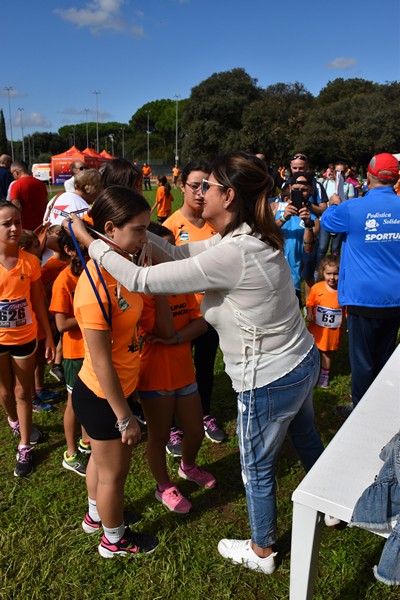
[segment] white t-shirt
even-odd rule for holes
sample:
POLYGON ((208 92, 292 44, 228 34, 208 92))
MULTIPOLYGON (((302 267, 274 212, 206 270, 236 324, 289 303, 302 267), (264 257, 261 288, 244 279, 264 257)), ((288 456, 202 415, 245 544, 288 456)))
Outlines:
MULTIPOLYGON (((85 208, 89 210, 90 206, 82 197, 75 193, 65 192, 58 197, 54 205, 51 210, 50 214, 49 219, 52 225, 57 224, 61 225, 66 216, 59 214, 59 210, 68 213, 79 210, 85 208)), ((86 213, 80 213, 80 216, 82 216, 86 213)))

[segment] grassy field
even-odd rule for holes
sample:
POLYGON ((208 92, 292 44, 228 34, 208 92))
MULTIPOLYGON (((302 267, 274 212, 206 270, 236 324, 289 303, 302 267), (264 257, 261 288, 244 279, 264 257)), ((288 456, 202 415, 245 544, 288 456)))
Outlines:
MULTIPOLYGON (((103 560, 98 554, 99 534, 84 534, 81 524, 87 505, 84 479, 61 467, 64 444, 62 419, 66 396, 64 390, 47 377, 48 386, 61 392, 51 413, 34 415, 34 423, 43 430, 46 439, 34 450, 35 471, 28 481, 13 476, 17 443, 11 434, 3 413, 0 417, 0 517, 0 600, 109 600, 114 599, 167 600, 193 600, 209 598, 225 600, 281 600, 289 598, 291 516, 292 512, 291 494, 302 478, 304 473, 290 445, 286 443, 277 468, 279 540, 277 544, 279 567, 274 575, 267 576, 232 565, 219 556, 216 545, 221 537, 249 538, 249 532, 235 431, 236 400, 218 354, 213 402, 213 412, 228 434, 228 440, 219 446, 204 440, 198 460, 218 478, 218 487, 211 491, 202 490, 186 480, 178 485, 194 506, 189 516, 170 514, 154 497, 155 486, 146 463, 146 431, 144 427, 142 441, 134 450, 131 470, 126 489, 126 508, 135 508, 143 517, 136 529, 157 534, 162 542, 154 554, 133 559, 103 560)), ((381 538, 358 529, 324 529, 314 598, 320 600, 375 600, 400 598, 399 590, 386 587, 373 578, 372 568, 379 560, 384 542, 381 538)), ((329 443, 342 423, 333 412, 334 405, 348 402, 349 386, 349 371, 347 359, 347 341, 345 336, 342 349, 335 356, 331 385, 327 390, 315 389, 316 419, 325 444, 329 443)), ((178 461, 168 457, 172 479, 177 481, 178 461)))

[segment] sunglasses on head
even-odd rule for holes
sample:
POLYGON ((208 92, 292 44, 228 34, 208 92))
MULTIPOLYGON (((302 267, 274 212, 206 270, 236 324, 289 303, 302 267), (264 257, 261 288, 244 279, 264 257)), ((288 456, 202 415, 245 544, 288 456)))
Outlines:
POLYGON ((293 160, 300 159, 304 161, 308 161, 308 157, 306 155, 302 154, 297 154, 293 156, 291 160, 293 160))
POLYGON ((205 194, 211 185, 215 185, 224 188, 225 186, 217 182, 212 182, 208 180, 204 179, 202 179, 201 184, 201 191, 203 195, 205 194))

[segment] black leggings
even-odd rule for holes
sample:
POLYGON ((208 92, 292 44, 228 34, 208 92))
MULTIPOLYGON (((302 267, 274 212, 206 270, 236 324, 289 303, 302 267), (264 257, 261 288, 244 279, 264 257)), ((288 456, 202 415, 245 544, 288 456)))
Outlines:
POLYGON ((194 361, 196 373, 196 378, 199 392, 202 404, 203 415, 210 415, 211 398, 214 378, 214 367, 215 359, 219 343, 219 338, 216 330, 210 325, 208 325, 208 330, 192 342, 192 346, 194 349, 194 361))

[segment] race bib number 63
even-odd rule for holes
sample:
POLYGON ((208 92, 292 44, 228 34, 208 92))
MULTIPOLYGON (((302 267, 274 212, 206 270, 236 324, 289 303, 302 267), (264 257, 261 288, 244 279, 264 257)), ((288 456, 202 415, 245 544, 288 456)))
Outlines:
POLYGON ((329 308, 321 306, 317 306, 315 316, 315 323, 321 327, 330 328, 337 328, 341 326, 342 322, 342 308, 337 309, 329 308))

